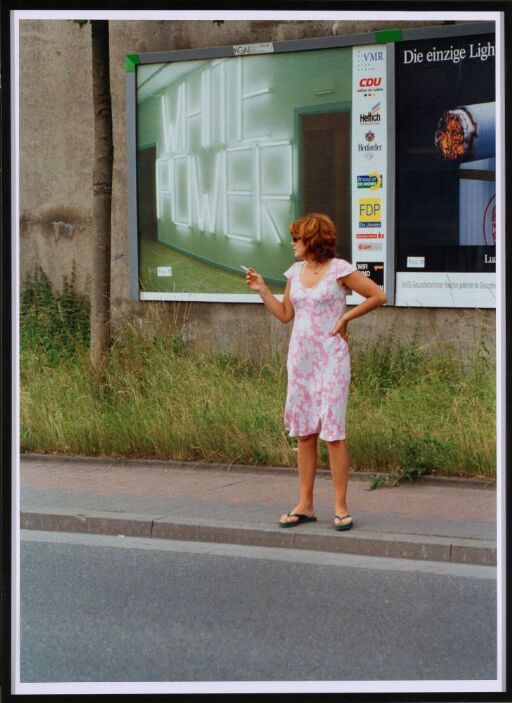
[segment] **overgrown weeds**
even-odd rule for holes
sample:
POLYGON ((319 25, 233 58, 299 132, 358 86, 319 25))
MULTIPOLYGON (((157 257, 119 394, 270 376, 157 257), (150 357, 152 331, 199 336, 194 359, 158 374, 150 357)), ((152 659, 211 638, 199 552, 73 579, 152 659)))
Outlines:
MULTIPOLYGON (((72 279, 58 296, 53 293, 47 279, 41 273, 23 290, 21 312, 21 442, 23 451, 210 461, 292 466, 296 463, 295 440, 286 435, 282 420, 286 388, 285 359, 275 358, 261 364, 224 353, 193 351, 184 341, 178 320, 156 322, 150 337, 128 323, 114 339, 106 364, 99 374, 91 369, 88 357, 88 310, 85 300, 75 293, 72 279)), ((490 478, 495 476, 495 372, 483 347, 476 351, 474 360, 465 361, 445 348, 443 354, 433 354, 414 339, 406 344, 389 335, 352 348, 353 381, 349 403, 347 433, 353 469, 388 472, 391 481, 413 479, 424 474, 469 475, 490 478)), ((328 453, 321 444, 320 459, 326 466, 328 453)))
POLYGON ((62 291, 55 293, 49 280, 42 270, 38 269, 28 279, 20 297, 20 343, 21 353, 38 350, 52 366, 59 363, 64 359, 68 360, 76 359, 89 342, 89 304, 85 297, 76 292, 74 268, 70 277, 64 277, 62 291))

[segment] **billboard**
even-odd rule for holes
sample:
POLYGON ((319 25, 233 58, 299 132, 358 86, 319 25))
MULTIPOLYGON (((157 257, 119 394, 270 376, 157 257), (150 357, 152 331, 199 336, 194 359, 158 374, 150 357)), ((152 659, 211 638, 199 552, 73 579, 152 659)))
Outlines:
POLYGON ((352 47, 338 47, 300 52, 272 53, 143 64, 136 67, 136 124, 139 275, 142 298, 184 295, 203 299, 260 300, 246 288, 242 265, 253 267, 262 274, 274 292, 282 293, 286 284, 283 273, 293 262, 288 228, 291 220, 314 209, 329 214, 338 226, 340 255, 350 259, 350 117, 352 90, 352 47))
MULTIPOLYGON (((127 85, 131 297, 146 300, 261 302, 246 286, 242 266, 251 266, 261 273, 275 294, 284 292, 284 272, 293 261, 288 230, 290 221, 311 211, 325 212, 334 220, 338 233, 338 253, 386 290, 390 305, 438 307, 495 307, 496 221, 496 163, 495 48, 492 22, 434 28, 384 31, 372 34, 134 55, 127 85)), ((357 304, 362 298, 352 293, 348 304, 357 304)))
POLYGON ((452 37, 441 37, 402 42, 396 45, 396 138, 397 142, 396 207, 397 249, 396 270, 396 304, 410 306, 495 307, 496 217, 495 160, 496 153, 495 64, 494 33, 452 37))

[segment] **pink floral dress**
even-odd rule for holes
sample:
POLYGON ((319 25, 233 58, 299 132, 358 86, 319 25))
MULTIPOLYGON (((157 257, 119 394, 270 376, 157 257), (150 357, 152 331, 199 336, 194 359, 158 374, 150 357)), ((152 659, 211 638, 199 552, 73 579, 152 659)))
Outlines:
POLYGON ((305 287, 299 279, 305 262, 296 262, 283 274, 291 281, 290 296, 295 312, 294 324, 289 346, 287 368, 288 374, 288 386, 284 420, 290 436, 302 436, 318 433, 321 439, 328 441, 345 439, 345 420, 350 380, 350 360, 348 344, 340 335, 329 336, 329 332, 346 308, 346 293, 337 280, 355 271, 356 267, 342 259, 334 258, 329 263, 320 282, 313 287, 305 287))

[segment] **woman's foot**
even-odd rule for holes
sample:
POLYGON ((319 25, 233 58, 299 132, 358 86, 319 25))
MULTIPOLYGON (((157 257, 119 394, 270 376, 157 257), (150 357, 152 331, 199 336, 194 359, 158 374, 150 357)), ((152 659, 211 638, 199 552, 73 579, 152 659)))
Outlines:
POLYGON ((351 529, 353 525, 353 523, 351 515, 341 512, 340 514, 336 514, 334 521, 334 526, 337 531, 341 531, 351 529))
POLYGON ((305 522, 312 522, 317 520, 312 507, 304 507, 298 504, 294 509, 280 517, 279 521, 279 525, 285 527, 290 527, 305 522))

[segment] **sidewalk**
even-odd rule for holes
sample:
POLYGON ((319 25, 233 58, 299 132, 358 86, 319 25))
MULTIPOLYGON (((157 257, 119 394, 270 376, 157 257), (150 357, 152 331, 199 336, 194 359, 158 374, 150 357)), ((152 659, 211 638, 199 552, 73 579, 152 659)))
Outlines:
POLYGON ((369 474, 352 473, 349 488, 349 507, 355 523, 352 530, 337 533, 333 528, 332 487, 328 471, 319 471, 315 489, 317 522, 287 529, 277 526, 279 516, 293 507, 297 496, 296 470, 283 468, 235 466, 137 460, 111 460, 88 458, 23 455, 21 461, 21 528, 227 543, 303 549, 374 556, 492 565, 496 564, 496 493, 494 485, 471 481, 425 477, 419 481, 369 491, 369 474))

